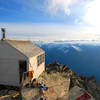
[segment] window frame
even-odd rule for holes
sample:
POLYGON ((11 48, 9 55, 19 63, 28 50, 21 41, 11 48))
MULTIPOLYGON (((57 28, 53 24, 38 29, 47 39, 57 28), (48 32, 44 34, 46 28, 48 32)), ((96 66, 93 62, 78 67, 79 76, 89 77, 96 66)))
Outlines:
POLYGON ((41 65, 44 61, 45 63, 45 54, 40 54, 42 55, 37 56, 37 66, 41 65))

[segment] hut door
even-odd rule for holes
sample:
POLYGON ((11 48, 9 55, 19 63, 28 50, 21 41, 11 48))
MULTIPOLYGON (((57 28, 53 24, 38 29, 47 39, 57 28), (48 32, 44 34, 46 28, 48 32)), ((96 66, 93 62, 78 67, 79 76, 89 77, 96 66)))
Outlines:
POLYGON ((25 61, 19 61, 19 74, 20 78, 20 82, 21 84, 24 72, 27 72, 27 62, 25 61))

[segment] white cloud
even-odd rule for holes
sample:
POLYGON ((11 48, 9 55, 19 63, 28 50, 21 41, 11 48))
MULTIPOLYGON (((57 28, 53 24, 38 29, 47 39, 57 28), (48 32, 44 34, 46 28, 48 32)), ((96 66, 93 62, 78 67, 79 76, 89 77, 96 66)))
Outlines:
POLYGON ((7 38, 22 39, 40 40, 85 40, 89 39, 89 40, 93 39, 97 39, 100 38, 99 34, 97 33, 99 32, 93 32, 96 31, 91 28, 92 27, 83 28, 72 26, 62 25, 64 24, 60 25, 62 24, 55 24, 39 23, 22 24, 18 23, 20 24, 12 23, 0 23, 0 27, 5 27, 7 32, 6 31, 7 35, 6 33, 7 38))
POLYGON ((79 1, 77 0, 45 0, 47 5, 47 10, 50 12, 48 13, 55 14, 60 11, 63 11, 66 15, 70 15, 71 11, 70 7, 73 5, 74 5, 79 1))
POLYGON ((86 22, 89 22, 87 23, 96 27, 99 27, 100 25, 100 0, 92 0, 92 2, 90 2, 87 6, 86 13, 84 19, 86 22))

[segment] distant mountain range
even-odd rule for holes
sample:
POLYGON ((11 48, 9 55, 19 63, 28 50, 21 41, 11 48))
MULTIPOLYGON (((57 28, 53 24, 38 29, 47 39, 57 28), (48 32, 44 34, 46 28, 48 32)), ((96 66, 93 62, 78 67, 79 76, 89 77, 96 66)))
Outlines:
POLYGON ((100 70, 100 42, 88 43, 86 43, 86 40, 84 43, 80 42, 82 43, 72 42, 64 42, 66 41, 62 42, 60 41, 56 42, 58 41, 50 43, 38 42, 34 42, 35 44, 39 46, 43 49, 45 50, 46 54, 46 64, 53 63, 56 59, 61 64, 65 64, 71 67, 73 70, 81 75, 90 76, 95 75, 100 84, 100 76, 99 78, 100 70))
POLYGON ((100 44, 100 39, 96 40, 58 40, 52 41, 54 40, 50 40, 46 41, 48 40, 41 41, 43 40, 33 41, 33 42, 37 44, 51 43, 58 43, 56 44, 61 43, 59 44, 64 43, 68 43, 77 44, 75 43, 82 44, 100 44))

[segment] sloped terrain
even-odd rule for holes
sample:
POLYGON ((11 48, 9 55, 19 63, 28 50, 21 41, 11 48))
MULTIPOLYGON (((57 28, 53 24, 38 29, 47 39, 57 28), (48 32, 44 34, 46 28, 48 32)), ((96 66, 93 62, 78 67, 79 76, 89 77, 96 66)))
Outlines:
MULTIPOLYGON (((64 81, 67 81, 65 80, 70 81, 68 86, 68 83, 66 86, 65 87, 63 83, 63 85, 66 89, 67 88, 68 91, 64 94, 67 95, 68 95, 68 93, 73 87, 77 86, 85 90, 92 95, 95 99, 96 100, 100 100, 100 86, 99 86, 95 76, 88 77, 82 76, 80 76, 70 68, 69 67, 65 65, 61 65, 57 63, 57 65, 55 62, 54 64, 50 64, 46 66, 46 71, 44 72, 43 73, 40 77, 39 79, 45 82, 46 84, 47 82, 50 84, 47 84, 48 86, 51 85, 52 80, 53 82, 52 84, 56 86, 58 85, 56 84, 61 84, 62 82, 65 83, 64 81)), ((59 88, 63 90, 63 88, 59 87, 59 88)), ((65 82, 67 83, 69 82, 65 82)))
POLYGON ((22 92, 15 90, 9 89, 5 89, 1 88, 0 91, 0 100, 21 100, 22 97, 22 100, 39 100, 41 97, 46 99, 47 100, 74 100, 81 95, 82 95, 82 93, 86 91, 88 93, 91 95, 91 98, 86 100, 100 100, 100 87, 97 82, 95 76, 90 77, 80 76, 67 66, 65 65, 61 65, 56 62, 57 63, 49 64, 47 65, 45 70, 40 76, 37 80, 39 82, 43 82, 48 88, 47 90, 43 90, 37 86, 37 87, 32 88, 32 87, 27 88, 25 87, 20 91, 22 92), (13 98, 16 96, 18 98, 13 98), (83 91, 80 91, 81 90, 83 91), (18 94, 20 95, 17 95, 18 94))

